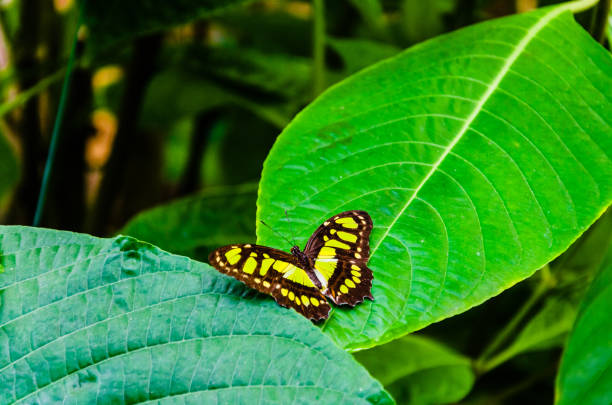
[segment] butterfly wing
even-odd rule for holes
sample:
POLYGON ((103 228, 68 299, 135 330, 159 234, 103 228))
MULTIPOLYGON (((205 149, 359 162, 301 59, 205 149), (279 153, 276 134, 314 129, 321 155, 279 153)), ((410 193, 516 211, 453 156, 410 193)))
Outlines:
POLYGON ((225 246, 215 250, 209 256, 209 261, 216 269, 241 281, 251 288, 270 295, 282 306, 292 308, 306 317, 312 320, 326 319, 331 308, 320 290, 316 288, 304 270, 297 266, 295 258, 291 255, 279 250, 263 246, 247 244, 238 244, 225 246))
POLYGON ((326 281, 323 293, 330 298, 337 304, 345 304, 353 307, 364 300, 364 298, 372 299, 371 290, 373 275, 371 270, 366 266, 369 258, 369 237, 373 226, 371 218, 365 211, 354 210, 340 213, 325 221, 313 234, 306 245, 305 253, 314 260, 314 267, 318 277, 326 281))

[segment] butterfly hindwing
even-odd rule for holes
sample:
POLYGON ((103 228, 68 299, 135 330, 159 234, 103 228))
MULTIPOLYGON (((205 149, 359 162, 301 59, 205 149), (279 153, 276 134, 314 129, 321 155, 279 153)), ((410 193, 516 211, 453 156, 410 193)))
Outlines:
POLYGON ((297 266, 295 258, 291 255, 279 250, 263 246, 248 244, 237 244, 222 247, 212 252, 209 257, 209 261, 216 269, 241 281, 248 286, 261 292, 272 296, 281 306, 293 308, 306 317, 313 320, 326 319, 331 308, 320 290, 316 288, 304 270, 297 266))
POLYGON ((314 267, 320 277, 326 281, 323 293, 330 298, 337 304, 343 304, 354 306, 359 303, 365 298, 373 299, 370 291, 373 277, 372 272, 366 265, 369 258, 369 237, 373 226, 370 216, 364 211, 353 210, 340 213, 328 219, 316 230, 306 245, 305 252, 308 256, 314 259, 314 267))

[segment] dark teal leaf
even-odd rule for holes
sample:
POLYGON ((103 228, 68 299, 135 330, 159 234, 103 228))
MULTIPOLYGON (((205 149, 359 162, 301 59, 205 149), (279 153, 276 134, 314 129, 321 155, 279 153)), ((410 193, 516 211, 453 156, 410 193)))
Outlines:
POLYGON ((256 295, 238 282, 215 271, 208 265, 164 252, 153 246, 128 237, 102 239, 66 232, 4 225, 0 230, 0 259, 6 271, 0 277, 0 403, 134 403, 147 401, 209 403, 311 403, 380 404, 393 403, 388 395, 350 355, 339 349, 304 317, 278 306, 271 298, 256 295))

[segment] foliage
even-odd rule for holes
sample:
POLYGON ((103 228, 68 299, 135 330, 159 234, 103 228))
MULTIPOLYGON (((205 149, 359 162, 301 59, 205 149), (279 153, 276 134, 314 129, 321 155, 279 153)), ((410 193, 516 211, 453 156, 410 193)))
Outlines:
POLYGON ((356 353, 355 357, 360 362, 387 388, 399 404, 404 403, 448 403, 460 400, 469 392, 475 379, 469 359, 458 354, 438 343, 416 335, 409 335, 387 344, 356 353))
POLYGON ((609 310, 612 303, 612 245, 598 274, 591 284, 580 306, 579 312, 565 349, 557 380, 556 400, 557 404, 570 404, 578 402, 585 404, 594 404, 612 402, 612 371, 609 366, 612 361, 612 329, 610 325, 609 310))
POLYGON ((180 398, 185 401, 247 403, 256 395, 261 402, 318 401, 325 403, 392 403, 377 382, 346 353, 336 347, 307 320, 280 308, 270 299, 254 294, 241 284, 219 274, 208 265, 170 254, 128 237, 102 239, 66 232, 20 227, 0 227, 0 248, 4 272, 0 277, 3 304, 0 321, 3 351, 0 357, 0 402, 42 403, 57 402, 132 402, 180 398))
POLYGON ((144 240, 170 252, 187 256, 202 261, 206 261, 210 252, 220 246, 240 242, 252 242, 255 238, 255 206, 257 186, 254 184, 206 192, 179 200, 163 206, 159 206, 141 213, 127 223, 120 233, 144 240), (212 234, 208 229, 219 229, 212 234))
POLYGON ((245 0, 113 1, 76 0, 45 2, 25 0, 0 2, 0 225, 0 260, 0 403, 131 402, 480 404, 610 402, 610 277, 612 273, 612 115, 609 1, 517 1, 245 0), (352 308, 335 307, 328 321, 314 324, 206 265, 209 251, 226 244, 255 242, 286 250, 290 239, 302 246, 322 220, 344 209, 366 209, 374 220, 369 266, 374 272, 373 300, 352 308), (38 198, 44 199, 40 228, 30 228, 38 198), (55 154, 48 152, 53 127, 62 118, 55 154), (43 171, 52 162, 49 181, 41 188, 43 171), (65 93, 61 83, 67 72, 72 77, 65 93), (75 66, 66 64, 75 42, 75 66))
MULTIPOLYGON (((612 65, 609 55, 586 35, 566 9, 557 7, 480 24, 429 41, 351 77, 313 102, 283 131, 266 161, 262 176, 258 218, 272 222, 282 233, 289 231, 282 214, 286 209, 302 244, 317 224, 337 211, 360 208, 369 212, 374 222, 370 265, 375 275, 373 294, 377 299, 354 310, 337 309, 323 328, 340 346, 354 350, 382 343, 474 306, 525 278, 564 251, 612 202, 611 126, 605 114, 612 109, 612 65), (285 191, 299 179, 305 185, 298 190, 285 191)), ((278 245, 281 239, 267 228, 258 226, 259 244, 278 245)))

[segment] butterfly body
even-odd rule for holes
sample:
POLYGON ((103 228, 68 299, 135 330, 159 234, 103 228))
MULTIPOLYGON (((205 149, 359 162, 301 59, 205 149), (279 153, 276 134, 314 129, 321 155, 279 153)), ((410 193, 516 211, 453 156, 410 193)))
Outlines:
POLYGON ((372 272, 366 265, 369 258, 369 237, 372 227, 372 221, 366 211, 347 211, 336 215, 324 222, 313 234, 302 252, 298 246, 293 246, 290 253, 264 246, 248 244, 228 245, 215 250, 209 256, 210 263, 218 270, 243 282, 248 286, 270 295, 282 306, 293 308, 309 319, 318 320, 327 318, 331 308, 325 297, 329 297, 336 304, 354 306, 363 301, 364 298, 373 299, 370 291, 373 277, 372 272))
POLYGON ((303 269, 317 288, 321 289, 323 281, 318 277, 315 271, 314 264, 314 260, 309 257, 306 253, 300 251, 299 246, 296 245, 291 248, 291 253, 295 258, 298 264, 299 268, 303 269))

